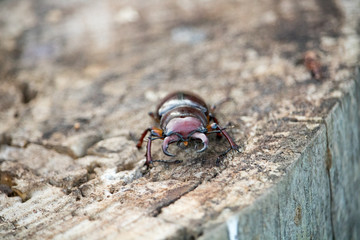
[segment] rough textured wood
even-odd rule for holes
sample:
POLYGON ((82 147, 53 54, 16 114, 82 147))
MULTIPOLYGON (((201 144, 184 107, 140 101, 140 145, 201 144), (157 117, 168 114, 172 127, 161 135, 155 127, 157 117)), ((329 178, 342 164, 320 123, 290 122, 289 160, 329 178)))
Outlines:
POLYGON ((224 224, 214 229, 209 228, 200 239, 227 239, 234 231, 239 239, 311 239, 358 239, 360 235, 360 209, 359 211, 360 201, 358 190, 360 182, 360 163, 359 158, 360 136, 360 74, 357 72, 356 81, 346 87, 345 94, 333 107, 327 117, 323 119, 320 129, 293 165, 285 177, 273 188, 251 205, 243 209, 233 217, 228 219, 224 224))
POLYGON ((284 239, 299 238, 328 239, 355 239, 359 237, 360 147, 359 73, 354 74, 360 51, 358 1, 195 1, 86 1, 8 1, 0 1, 0 192, 0 236, 4 239, 79 239, 182 239, 201 238, 206 239, 235 237, 284 239), (242 153, 231 152, 218 166, 215 159, 227 146, 226 140, 211 138, 209 149, 200 155, 189 149, 184 150, 170 149, 178 153, 175 160, 162 155, 159 142, 154 142, 153 158, 158 160, 150 171, 144 168, 144 150, 138 151, 134 144, 144 128, 153 124, 147 114, 164 95, 178 89, 195 91, 213 105, 228 97, 233 99, 217 107, 218 118, 243 148, 242 153), (301 62, 306 50, 316 51, 323 67, 322 81, 315 81, 301 62))

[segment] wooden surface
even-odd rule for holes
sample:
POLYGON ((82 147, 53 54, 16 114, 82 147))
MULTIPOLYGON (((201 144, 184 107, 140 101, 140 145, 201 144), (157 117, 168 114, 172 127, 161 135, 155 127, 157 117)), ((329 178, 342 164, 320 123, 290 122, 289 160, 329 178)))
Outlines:
POLYGON ((0 184, 0 235, 2 239, 129 239, 256 238, 356 239, 360 237, 358 216, 360 184, 359 75, 357 71, 360 50, 358 1, 284 1, 110 1, 67 1, 63 3, 46 0, 14 1, 0 1, 0 184), (209 150, 198 155, 191 148, 184 150, 172 148, 178 155, 174 158, 166 157, 161 151, 160 142, 154 142, 153 158, 157 160, 149 171, 143 166, 145 149, 137 151, 135 144, 142 131, 153 124, 147 113, 154 110, 158 101, 173 90, 191 90, 202 96, 210 105, 232 98, 216 108, 217 117, 243 149, 241 153, 231 152, 218 166, 215 159, 228 146, 225 139, 210 138, 209 150), (313 78, 302 62, 303 54, 309 50, 316 52, 323 67, 323 77, 319 82, 313 78))

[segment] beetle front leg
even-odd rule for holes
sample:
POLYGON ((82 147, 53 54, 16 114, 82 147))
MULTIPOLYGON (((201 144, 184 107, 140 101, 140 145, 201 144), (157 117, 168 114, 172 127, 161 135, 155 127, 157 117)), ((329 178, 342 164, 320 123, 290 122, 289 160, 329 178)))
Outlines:
POLYGON ((142 145, 144 139, 146 135, 150 130, 151 132, 151 128, 147 128, 142 134, 138 141, 137 145, 135 146, 139 149, 140 149, 142 145))
POLYGON ((214 123, 208 126, 208 129, 219 130, 224 137, 225 135, 225 137, 229 143, 232 149, 239 151, 239 147, 230 136, 225 129, 221 128, 217 123, 217 119, 215 117, 214 119, 214 123))
POLYGON ((138 141, 137 145, 135 146, 139 149, 141 148, 143 141, 145 137, 148 132, 151 132, 152 137, 153 136, 162 137, 163 131, 161 129, 154 127, 149 128, 145 129, 138 141))
POLYGON ((163 132, 161 129, 154 127, 150 127, 152 128, 147 128, 142 134, 136 146, 138 147, 136 148, 141 148, 141 146, 145 137, 148 132, 150 132, 150 136, 149 136, 147 144, 147 148, 145 156, 146 156, 146 160, 145 165, 149 166, 152 162, 151 153, 151 141, 155 139, 152 139, 153 136, 160 138, 163 138, 163 132))
MULTIPOLYGON (((209 121, 211 121, 211 120, 215 122, 217 124, 219 123, 217 119, 214 115, 214 114, 210 112, 209 117, 209 121)), ((213 129, 212 125, 208 125, 207 127, 208 131, 214 130, 213 129)), ((219 138, 223 137, 222 136, 220 132, 222 131, 218 132, 217 133, 217 137, 219 138)), ((215 107, 214 105, 213 107, 215 107)))
POLYGON ((146 160, 145 165, 149 167, 149 166, 152 162, 151 151, 151 142, 152 140, 151 135, 148 139, 147 145, 146 156, 146 160))

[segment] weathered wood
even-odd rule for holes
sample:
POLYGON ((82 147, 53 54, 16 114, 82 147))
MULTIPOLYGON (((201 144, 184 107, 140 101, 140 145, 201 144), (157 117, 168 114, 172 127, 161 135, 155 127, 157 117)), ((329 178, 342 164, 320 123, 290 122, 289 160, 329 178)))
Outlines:
POLYGON ((202 1, 112 1, 90 2, 69 1, 63 2, 26 0, 12 1, 0 1, 0 192, 0 238, 5 239, 80 239, 189 239, 193 238, 212 239, 291 239, 295 238, 330 239, 357 239, 360 235, 360 158, 360 76, 356 71, 360 50, 358 1, 202 1), (163 155, 159 142, 154 141, 153 158, 158 160, 149 171, 144 166, 144 150, 138 151, 135 146, 137 138, 144 128, 154 124, 147 115, 162 97, 173 90, 191 90, 203 97, 212 105, 230 97, 216 109, 219 119, 243 149, 241 153, 232 152, 217 166, 217 156, 227 148, 227 141, 212 137, 207 152, 198 154, 190 149, 182 150, 170 149, 178 154, 174 160, 163 155), (316 81, 301 62, 303 53, 308 50, 316 52, 322 65, 322 80, 316 81))
POLYGON ((360 130, 359 126, 360 120, 360 74, 357 72, 356 80, 345 88, 344 95, 333 107, 330 112, 323 120, 320 129, 291 167, 286 176, 273 188, 255 202, 227 220, 224 224, 214 229, 209 228, 201 239, 225 239, 232 231, 237 234, 238 239, 310 239, 357 239, 360 234, 360 208, 360 200, 358 190, 360 182, 360 163, 359 159, 360 137, 360 130))

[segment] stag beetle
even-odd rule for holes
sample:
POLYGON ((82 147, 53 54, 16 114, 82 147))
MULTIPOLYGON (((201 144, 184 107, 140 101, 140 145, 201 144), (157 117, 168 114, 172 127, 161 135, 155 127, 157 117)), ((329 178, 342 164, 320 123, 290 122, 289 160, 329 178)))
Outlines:
POLYGON ((198 139, 202 141, 203 147, 196 152, 202 152, 208 148, 208 139, 206 135, 213 133, 217 133, 219 136, 224 135, 231 147, 223 154, 225 154, 232 149, 239 151, 239 147, 224 129, 220 127, 218 121, 201 98, 189 92, 175 92, 165 97, 158 105, 155 114, 152 112, 148 113, 155 121, 159 123, 160 128, 154 127, 147 128, 142 134, 136 146, 140 148, 147 133, 150 132, 147 144, 146 157, 146 161, 145 163, 148 167, 152 162, 151 153, 151 141, 158 139, 163 139, 162 149, 164 153, 169 156, 175 156, 167 151, 170 144, 175 142, 179 143, 183 143, 186 147, 191 139, 198 139))

